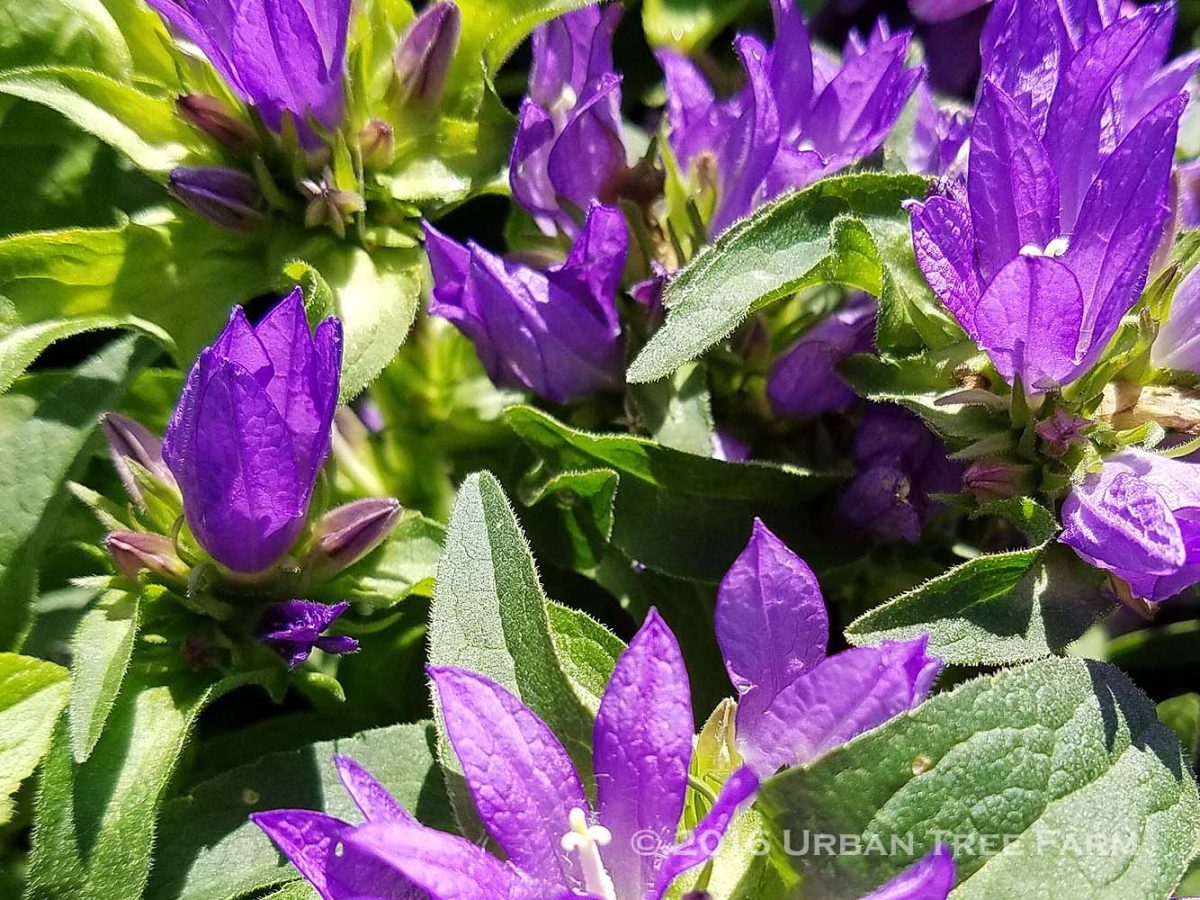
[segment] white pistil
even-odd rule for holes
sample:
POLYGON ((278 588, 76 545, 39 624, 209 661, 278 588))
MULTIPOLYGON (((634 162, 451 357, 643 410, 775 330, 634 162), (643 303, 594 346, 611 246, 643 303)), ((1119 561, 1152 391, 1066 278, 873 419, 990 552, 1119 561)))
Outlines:
POLYGON ((616 900, 615 891, 612 881, 604 868, 599 848, 607 845, 613 840, 609 830, 599 825, 589 825, 585 811, 579 808, 573 808, 569 814, 570 830, 561 838, 561 846, 565 852, 579 852, 584 877, 586 890, 591 894, 604 900, 616 900))
POLYGON ((1051 240, 1044 248, 1040 247, 1035 244, 1028 244, 1023 247, 1019 251, 1021 255, 1028 256, 1060 257, 1066 253, 1069 247, 1069 238, 1065 236, 1060 236, 1051 240))

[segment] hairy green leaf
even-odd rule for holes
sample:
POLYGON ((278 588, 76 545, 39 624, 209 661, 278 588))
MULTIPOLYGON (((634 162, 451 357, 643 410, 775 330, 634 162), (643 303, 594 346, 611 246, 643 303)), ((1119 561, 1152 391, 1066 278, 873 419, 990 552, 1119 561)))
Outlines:
POLYGON ((55 724, 67 700, 67 671, 54 663, 10 653, 0 653, 0 734, 5 736, 0 742, 0 825, 7 823, 13 815, 12 795, 33 771, 48 750, 55 724))
POLYGON ((1056 658, 972 680, 811 763, 766 781, 759 797, 782 851, 814 897, 853 898, 871 891, 942 840, 953 846, 959 882, 955 900, 1013 897, 1051 900, 1069 893, 1098 900, 1169 896, 1180 879, 1200 837, 1200 800, 1174 734, 1156 718, 1154 706, 1122 672, 1107 664, 1056 658), (863 852, 819 852, 814 841, 818 835, 831 835, 837 848, 858 843, 863 852))
POLYGON ((884 639, 902 640, 929 635, 929 652, 953 664, 975 666, 1021 662, 1055 654, 1077 639, 1115 604, 1102 593, 1098 575, 1080 563, 1071 551, 1051 542, 1028 549, 978 556, 862 615, 846 629, 846 638, 855 644, 875 644, 884 639))
POLYGON ((97 743, 124 679, 130 660, 138 628, 139 597, 136 593, 113 589, 102 595, 97 603, 82 618, 72 643, 71 687, 69 717, 73 758, 80 763, 85 762, 97 743))

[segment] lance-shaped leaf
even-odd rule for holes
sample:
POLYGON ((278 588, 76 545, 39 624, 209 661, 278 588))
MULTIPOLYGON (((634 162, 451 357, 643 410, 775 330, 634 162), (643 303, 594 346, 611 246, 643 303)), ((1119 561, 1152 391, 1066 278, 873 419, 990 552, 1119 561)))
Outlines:
POLYGON ((0 753, 0 824, 8 823, 14 811, 11 796, 34 770, 48 749, 55 723, 67 699, 66 669, 53 663, 9 653, 0 653, 0 729, 6 738, 0 753))
POLYGON ((1124 674, 1108 664, 1057 658, 975 679, 858 738, 807 767, 792 769, 764 783, 759 799, 777 839, 790 832, 790 865, 803 875, 807 891, 834 900, 859 897, 888 880, 942 841, 953 840, 959 884, 955 899, 1028 896, 1051 885, 1073 884, 1096 900, 1168 896, 1181 878, 1200 833, 1200 798, 1175 735, 1157 719, 1154 706, 1124 674), (835 835, 883 850, 856 854, 813 852, 815 834, 835 835))
POLYGON ((904 220, 902 201, 925 194, 927 180, 919 176, 867 173, 828 179, 762 208, 729 229, 669 282, 664 298, 669 313, 665 326, 648 342, 629 369, 628 378, 633 383, 659 380, 725 338, 752 312, 803 287, 823 283, 843 283, 879 296, 883 291, 883 262, 874 232, 904 220))
POLYGON ((106 592, 81 620, 72 643, 71 689, 69 712, 72 752, 75 762, 83 763, 94 749, 123 682, 130 660, 137 633, 140 597, 137 593, 115 590, 106 592))

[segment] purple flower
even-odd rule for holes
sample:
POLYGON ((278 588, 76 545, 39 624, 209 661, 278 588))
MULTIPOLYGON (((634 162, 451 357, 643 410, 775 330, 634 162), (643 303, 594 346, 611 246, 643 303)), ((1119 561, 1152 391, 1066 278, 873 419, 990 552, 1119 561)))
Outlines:
POLYGON ((620 77, 613 71, 612 39, 623 10, 618 2, 578 9, 537 28, 533 35, 533 62, 529 82, 529 95, 523 102, 510 159, 510 181, 514 198, 532 215, 546 234, 554 235, 558 229, 573 237, 579 231, 578 217, 596 201, 611 202, 610 189, 613 179, 627 168, 620 115, 620 77))
POLYGON ((255 179, 240 171, 223 167, 177 167, 169 174, 168 187, 169 192, 192 210, 212 223, 233 231, 244 232, 252 231, 264 221, 264 200, 255 179))
POLYGON ((1190 271, 1178 286, 1172 299, 1169 315, 1162 324, 1152 346, 1151 359, 1156 366, 1200 373, 1200 267, 1190 271))
POLYGON ((838 497, 835 510, 838 519, 855 531, 866 533, 880 540, 916 542, 926 522, 942 508, 930 495, 960 492, 963 466, 947 458, 947 447, 915 415, 897 406, 873 403, 866 411, 851 448, 851 457, 859 471, 838 497))
POLYGON ((865 294, 858 294, 806 332, 776 360, 771 370, 767 386, 767 395, 775 415, 791 417, 813 416, 828 412, 844 411, 856 398, 855 391, 837 374, 836 365, 851 354, 870 352, 873 348, 876 311, 875 300, 865 294))
POLYGON ((885 884, 868 895, 862 900, 946 900, 954 886, 955 868, 953 857, 948 846, 942 844, 885 884))
POLYGON ((352 0, 146 0, 180 34, 198 47, 234 92, 258 111, 269 128, 279 133, 285 114, 293 119, 307 147, 321 143, 307 123, 310 116, 328 130, 339 128, 343 116, 347 34, 352 0))
POLYGON ((939 106, 927 84, 919 85, 917 96, 916 118, 906 160, 909 170, 929 175, 940 176, 960 168, 960 152, 966 144, 970 128, 970 116, 965 112, 939 106))
POLYGON ((314 647, 330 654, 340 655, 357 651, 359 643, 349 636, 322 635, 350 606, 346 601, 331 605, 303 600, 289 600, 267 606, 259 625, 257 636, 260 641, 280 654, 287 662, 289 669, 295 669, 308 659, 314 647))
POLYGON ((164 440, 163 455, 183 494, 185 516, 194 536, 212 557, 233 571, 248 573, 264 570, 286 552, 303 528, 316 478, 330 450, 332 418, 338 397, 341 359, 341 323, 329 318, 311 335, 299 287, 252 327, 240 306, 234 308, 222 336, 200 354, 187 379, 164 440))
MULTIPOLYGON (((1045 391, 1071 382, 1095 363, 1126 313, 1138 299, 1167 217, 1171 162, 1178 122, 1186 97, 1175 94, 1147 114, 1103 161, 1077 207, 1068 202, 1080 172, 1088 169, 1073 154, 1060 152, 1047 134, 1046 143, 1016 103, 991 82, 985 83, 973 126, 965 199, 938 193, 923 203, 911 203, 913 240, 918 261, 926 279, 973 340, 989 354, 999 373, 1011 383, 1019 377, 1026 391, 1045 391)), ((1066 119, 1059 126, 1071 130, 1066 119)))
POLYGON ((492 381, 499 385, 527 389, 553 402, 566 403, 599 392, 619 389, 623 380, 624 349, 615 299, 625 262, 628 240, 624 218, 616 209, 594 205, 565 262, 544 272, 506 261, 472 243, 464 247, 426 224, 426 245, 435 281, 429 311, 450 321, 472 341, 492 381))
POLYGON ((715 616, 716 633, 730 678, 739 694, 736 728, 737 749, 761 778, 782 767, 804 764, 925 700, 942 663, 926 653, 927 637, 905 642, 885 641, 876 647, 853 648, 828 657, 829 617, 817 580, 807 565, 757 519, 750 542, 720 583, 715 616))
POLYGON ((904 66, 909 34, 890 37, 881 25, 866 43, 853 39, 846 46, 844 63, 839 70, 814 53, 802 14, 791 0, 772 0, 775 22, 775 44, 769 48, 755 37, 740 35, 735 43, 748 77, 746 86, 731 98, 718 101, 703 75, 687 58, 668 50, 657 54, 666 76, 671 147, 684 169, 703 155, 716 163, 719 185, 718 204, 710 230, 717 232, 779 194, 806 185, 861 160, 880 149, 920 77, 921 70, 904 66))
POLYGON ((1093 424, 1089 421, 1073 415, 1062 409, 1056 409, 1052 416, 1039 422, 1035 427, 1036 434, 1044 443, 1044 452, 1056 457, 1062 456, 1074 445, 1083 442, 1085 431, 1093 424))
POLYGON ((1186 229, 1195 229, 1200 228, 1200 160, 1192 160, 1177 166, 1176 173, 1179 184, 1179 201, 1180 225, 1186 229))
POLYGON ((436 107, 443 95, 452 62, 458 46, 461 28, 461 12, 454 2, 437 2, 426 7, 410 26, 395 55, 395 76, 401 101, 428 109, 436 107))
POLYGON ((914 17, 922 21, 933 23, 943 22, 955 19, 967 14, 991 2, 991 0, 909 0, 908 5, 910 11, 914 17))
POLYGON ((1136 597, 1153 601, 1165 600, 1200 580, 1200 465, 1167 458, 1131 448, 1106 458, 1100 471, 1087 476, 1065 499, 1061 515, 1063 531, 1058 540, 1072 547, 1079 556, 1094 567, 1108 571, 1127 583, 1136 597))
POLYGON ((997 0, 982 37, 983 75, 1011 98, 1043 145, 1057 177, 1066 235, 1104 161, 1146 115, 1184 90, 1200 59, 1195 52, 1164 66, 1176 14, 1171 3, 1152 4, 1123 15, 1120 0, 1065 2, 1058 0, 997 0))
POLYGON ((709 858, 742 803, 756 791, 758 780, 747 768, 735 771, 691 838, 675 844, 688 786, 694 726, 687 675, 677 641, 653 609, 617 664, 600 704, 594 735, 596 801, 594 808, 566 751, 547 725, 515 696, 485 677, 457 668, 430 668, 430 675, 440 696, 446 730, 480 817, 507 860, 496 859, 471 841, 419 825, 380 785, 349 759, 336 758, 342 779, 367 821, 357 827, 319 813, 284 809, 252 817, 327 900, 373 897, 428 897, 432 900, 545 900, 586 896, 608 900, 660 900, 678 876, 709 858))

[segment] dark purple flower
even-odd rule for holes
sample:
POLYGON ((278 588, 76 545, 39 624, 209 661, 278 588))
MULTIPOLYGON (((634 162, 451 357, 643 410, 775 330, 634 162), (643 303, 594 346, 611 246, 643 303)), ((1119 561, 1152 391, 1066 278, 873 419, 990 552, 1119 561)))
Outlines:
POLYGON ((1030 494, 1035 486, 1034 477, 1035 473, 1033 466, 990 460, 981 460, 971 464, 962 475, 961 484, 964 491, 971 493, 979 504, 1030 494))
POLYGON ((1166 321, 1162 323, 1152 347, 1151 358, 1154 364, 1161 367, 1200 373, 1200 268, 1195 268, 1188 273, 1176 288, 1166 321))
POLYGON ((915 18, 926 22, 935 23, 953 20, 973 11, 991 2, 991 0, 908 0, 909 9, 915 18))
POLYGON ((940 176, 962 167, 961 152, 966 144, 970 129, 970 116, 965 111, 940 107, 928 86, 923 83, 919 88, 914 127, 907 153, 906 162, 910 171, 936 176, 940 176))
POLYGON ((457 5, 447 0, 427 6, 410 26, 395 55, 395 74, 401 102, 429 109, 436 107, 441 100, 460 37, 461 14, 457 5))
POLYGON ((287 551, 303 527, 316 477, 330 450, 332 416, 337 403, 341 360, 341 323, 329 318, 311 334, 299 287, 254 326, 250 326, 241 307, 234 308, 227 326, 215 343, 203 351, 190 372, 164 438, 163 455, 183 494, 185 516, 194 536, 212 557, 234 571, 248 573, 263 571, 287 551))
POLYGON ((778 194, 809 184, 871 155, 882 145, 920 77, 921 70, 904 65, 910 35, 889 36, 881 23, 866 42, 854 39, 847 44, 843 65, 838 70, 813 51, 802 13, 791 0, 772 0, 775 22, 775 43, 769 48, 755 37, 739 36, 735 45, 747 74, 747 85, 733 97, 718 101, 704 77, 689 59, 669 50, 657 55, 666 75, 671 147, 685 170, 702 155, 716 163, 719 186, 718 204, 710 229, 716 233, 778 194))
POLYGON ((948 846, 942 844, 885 884, 861 900, 947 900, 954 885, 956 872, 953 857, 948 846))
POLYGON ((947 458, 947 449, 940 439, 915 415, 897 406, 873 403, 867 410, 852 443, 851 456, 859 472, 841 492, 836 504, 837 517, 851 528, 885 541, 917 541, 926 522, 942 508, 931 495, 941 493, 956 493, 961 490, 962 465, 947 458))
POLYGON ((325 631, 349 608, 349 603, 344 601, 332 605, 302 600, 289 600, 267 606, 259 625, 257 635, 260 641, 280 654, 288 664, 289 669, 295 669, 307 660, 314 648, 336 656, 358 650, 358 641, 348 636, 324 635, 325 631))
POLYGON ((771 370, 767 386, 768 398, 776 415, 791 417, 811 416, 845 410, 856 399, 856 394, 836 371, 837 364, 848 355, 872 351, 874 344, 876 305, 874 299, 864 294, 858 294, 807 331, 777 359, 771 370))
POLYGON ((310 116, 330 131, 340 126, 344 111, 344 87, 347 35, 352 0, 146 0, 174 30, 197 46, 234 92, 257 110, 269 128, 279 133, 285 113, 293 119, 306 146, 321 143, 307 123, 310 116))
MULTIPOLYGON (((1011 383, 1019 377, 1025 390, 1039 393, 1071 382, 1095 363, 1126 313, 1139 298, 1167 216, 1171 165, 1178 120, 1187 97, 1175 94, 1147 114, 1105 158, 1078 207, 1067 202, 1080 173, 1089 169, 1070 153, 1057 153, 1047 131, 1046 144, 1019 106, 990 81, 984 85, 972 130, 966 200, 941 194, 912 205, 912 231, 917 259, 930 285, 974 341, 989 354, 1000 374, 1011 383)), ((1070 131, 1072 106, 1064 114, 1056 104, 1050 114, 1070 131)))
POLYGON ((1044 443, 1044 451, 1052 456, 1062 456, 1074 445, 1084 441, 1084 432, 1093 424, 1087 420, 1073 415, 1062 409, 1057 409, 1050 418, 1040 421, 1035 427, 1036 434, 1044 443))
POLYGON ((567 403, 597 392, 619 389, 623 379, 624 348, 615 300, 626 258, 628 239, 624 218, 616 209, 595 205, 564 263, 543 271, 508 262, 474 244, 462 246, 426 224, 426 245, 435 282, 429 312, 447 319, 472 341, 493 383, 526 389, 554 402, 567 403))
POLYGON ((510 181, 514 198, 529 212, 548 235, 560 230, 572 237, 579 232, 580 217, 595 201, 611 202, 610 187, 614 179, 627 168, 620 115, 620 77, 613 71, 612 39, 623 10, 617 2, 572 11, 536 29, 533 35, 533 64, 529 80, 529 95, 523 102, 510 159, 510 181))
POLYGON ((1081 558, 1095 567, 1110 572, 1127 583, 1136 597, 1153 601, 1165 600, 1200 581, 1200 465, 1172 459, 1130 448, 1106 458, 1100 471, 1089 475, 1071 490, 1062 507, 1063 532, 1058 540, 1072 547, 1081 558))
POLYGON ((694 727, 688 681, 678 643, 654 610, 618 661, 599 708, 594 735, 596 802, 593 806, 566 751, 547 725, 507 689, 477 674, 454 668, 429 669, 440 698, 446 730, 478 813, 506 860, 501 861, 469 840, 421 826, 385 789, 350 760, 335 757, 343 782, 367 821, 357 827, 314 811, 280 810, 251 816, 326 900, 372 897, 428 897, 432 900, 559 900, 587 897, 611 900, 661 900, 677 877, 708 859, 741 806, 756 791, 758 779, 745 767, 732 774, 709 812, 686 841, 675 843, 687 793, 694 727))
POLYGON ((878 646, 854 648, 827 657, 828 615, 818 582, 809 567, 757 519, 750 542, 720 583, 715 616, 716 633, 731 681, 739 694, 736 728, 736 747, 756 773, 764 778, 783 766, 802 765, 925 700, 942 663, 926 653, 927 637, 905 642, 885 641, 878 646))
POLYGON ((263 222, 265 203, 255 179, 243 172, 223 167, 177 167, 170 173, 167 186, 171 194, 195 212, 216 225, 235 231, 244 232, 252 231, 263 222))

